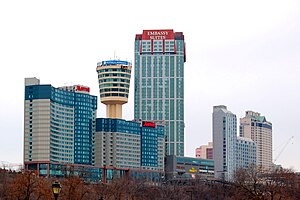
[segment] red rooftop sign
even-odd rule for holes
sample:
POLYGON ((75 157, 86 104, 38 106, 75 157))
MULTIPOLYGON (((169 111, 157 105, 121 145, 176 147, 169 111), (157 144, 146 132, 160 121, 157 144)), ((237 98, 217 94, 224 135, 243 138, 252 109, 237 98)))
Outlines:
POLYGON ((90 88, 88 87, 78 86, 76 87, 77 91, 83 91, 90 92, 90 88))
POLYGON ((174 33, 172 29, 168 29, 164 30, 143 30, 142 39, 143 40, 166 40, 164 39, 170 40, 174 40, 174 33))
POLYGON ((143 127, 150 127, 155 128, 156 126, 156 124, 152 122, 143 121, 143 127))

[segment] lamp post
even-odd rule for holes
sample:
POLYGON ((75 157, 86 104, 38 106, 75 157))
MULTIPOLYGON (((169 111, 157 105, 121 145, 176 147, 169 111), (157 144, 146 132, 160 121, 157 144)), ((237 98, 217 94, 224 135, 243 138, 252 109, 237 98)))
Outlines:
POLYGON ((55 199, 56 200, 58 199, 59 194, 61 190, 61 184, 57 181, 56 181, 52 183, 52 189, 55 199))

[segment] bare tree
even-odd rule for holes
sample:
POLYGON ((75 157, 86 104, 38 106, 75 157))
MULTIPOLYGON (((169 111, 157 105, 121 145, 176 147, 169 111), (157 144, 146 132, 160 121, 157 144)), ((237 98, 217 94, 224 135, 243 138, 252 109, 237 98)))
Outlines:
POLYGON ((246 169, 240 169, 236 171, 235 176, 235 180, 234 185, 236 194, 247 199, 271 199, 273 200, 278 199, 296 199, 297 183, 297 177, 295 173, 290 170, 286 169, 279 169, 272 171, 266 171, 253 165, 246 169))
POLYGON ((0 168, 0 199, 5 199, 7 197, 7 193, 9 182, 10 182, 12 178, 8 171, 8 170, 0 168))
POLYGON ((93 193, 93 190, 89 190, 91 189, 91 186, 84 183, 82 179, 78 177, 74 176, 73 177, 65 178, 62 184, 61 198, 65 200, 76 200, 89 199, 87 198, 90 194, 88 193, 93 193))
POLYGON ((51 194, 51 191, 49 185, 44 178, 40 177, 38 177, 34 171, 26 171, 26 172, 18 174, 9 185, 8 188, 8 194, 10 198, 10 199, 29 200, 34 199, 38 200, 43 199, 49 199, 51 194))

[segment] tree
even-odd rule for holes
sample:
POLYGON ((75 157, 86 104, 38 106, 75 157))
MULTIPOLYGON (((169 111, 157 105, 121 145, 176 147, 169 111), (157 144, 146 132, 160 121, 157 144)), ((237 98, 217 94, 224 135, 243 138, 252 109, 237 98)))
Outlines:
POLYGON ((8 194, 11 199, 26 200, 30 200, 35 199, 33 200, 50 199, 52 194, 52 193, 49 185, 43 177, 38 177, 34 171, 27 171, 17 175, 13 180, 8 186, 8 194))
POLYGON ((62 188, 61 193, 60 195, 61 199, 70 200, 76 200, 89 199, 88 197, 91 195, 93 195, 93 190, 90 190, 91 187, 89 185, 85 184, 81 178, 74 176, 73 177, 65 178, 63 182, 62 183, 62 188))
POLYGON ((250 165, 248 169, 243 168, 239 169, 235 172, 234 179, 234 185, 236 188, 236 193, 240 195, 239 196, 248 198, 249 199, 263 199, 264 194, 262 190, 263 184, 262 180, 259 178, 258 174, 261 174, 262 171, 254 165, 250 165))
POLYGON ((12 178, 11 179, 11 174, 9 174, 8 170, 0 168, 0 199, 5 199, 7 196, 8 185, 12 178))
POLYGON ((243 197, 247 199, 273 199, 271 200, 280 199, 297 199, 296 195, 298 193, 294 191, 300 190, 299 189, 296 183, 297 183, 297 177, 295 173, 290 170, 281 168, 273 171, 266 171, 253 165, 246 169, 240 169, 236 171, 235 176, 235 182, 233 183, 235 188, 235 192, 238 196, 243 197))

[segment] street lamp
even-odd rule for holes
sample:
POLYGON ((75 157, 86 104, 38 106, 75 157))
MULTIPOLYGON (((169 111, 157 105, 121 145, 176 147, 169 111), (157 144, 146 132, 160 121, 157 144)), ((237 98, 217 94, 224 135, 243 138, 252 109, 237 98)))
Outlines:
POLYGON ((56 182, 53 182, 52 186, 52 190, 55 198, 55 200, 57 200, 60 192, 61 190, 61 185, 58 181, 54 181, 56 182))

